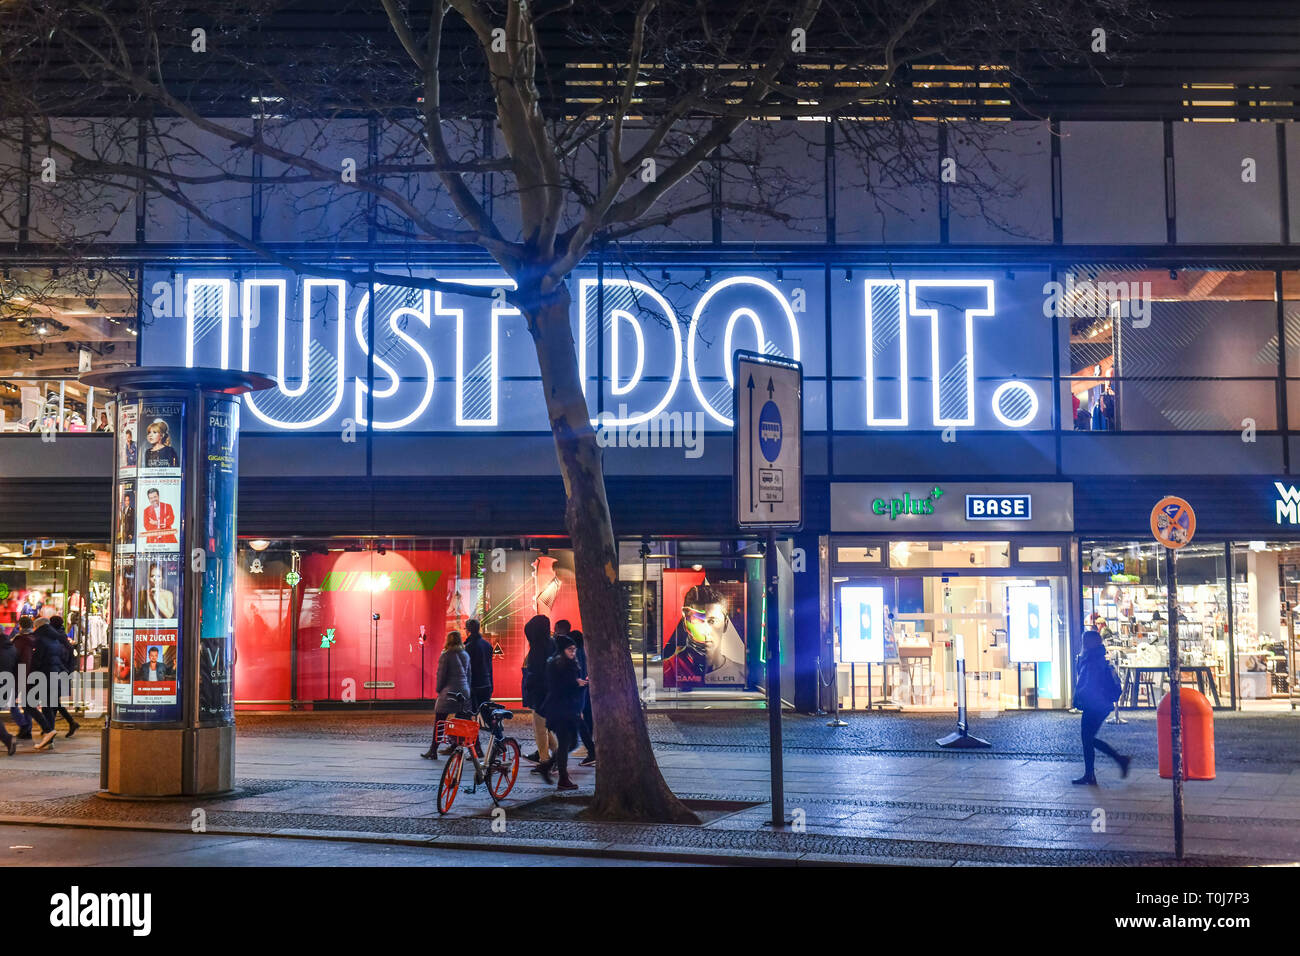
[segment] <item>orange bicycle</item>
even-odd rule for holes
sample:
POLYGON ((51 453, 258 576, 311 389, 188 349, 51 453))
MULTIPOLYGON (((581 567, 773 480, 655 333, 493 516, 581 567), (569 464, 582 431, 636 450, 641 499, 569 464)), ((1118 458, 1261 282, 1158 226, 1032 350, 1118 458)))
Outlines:
POLYGON ((460 788, 465 753, 468 752, 475 769, 474 780, 469 792, 476 792, 478 785, 485 784, 495 807, 508 796, 516 782, 520 761, 520 749, 516 739, 504 736, 503 721, 514 717, 513 713, 488 700, 480 707, 477 720, 449 717, 443 719, 444 738, 455 746, 445 765, 438 788, 437 807, 440 815, 449 812, 460 788), (480 762, 479 729, 488 729, 490 736, 486 759, 480 762))

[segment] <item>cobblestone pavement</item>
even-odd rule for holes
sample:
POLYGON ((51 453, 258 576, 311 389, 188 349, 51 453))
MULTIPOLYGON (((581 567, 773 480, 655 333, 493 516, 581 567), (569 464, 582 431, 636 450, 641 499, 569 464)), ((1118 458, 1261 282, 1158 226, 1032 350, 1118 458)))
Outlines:
MULTIPOLYGON (((784 752, 952 755, 937 748, 934 740, 954 730, 955 716, 886 713, 842 713, 847 727, 827 728, 828 717, 787 714, 783 722, 784 752)), ((1289 773, 1300 768, 1300 715, 1224 713, 1215 716, 1216 759, 1219 769, 1289 773)), ((1061 712, 1007 712, 991 718, 971 717, 971 732, 992 741, 993 751, 963 755, 961 759, 992 759, 1079 760, 1079 716, 1061 712)), ((652 741, 663 748, 721 748, 743 752, 768 749, 767 715, 763 710, 650 711, 648 721, 652 741)), ((263 715, 239 715, 240 736, 287 733, 308 736, 379 738, 416 742, 426 740, 431 724, 430 715, 405 712, 376 716, 334 713, 263 715)), ((1124 724, 1106 723, 1100 735, 1123 751, 1132 753, 1139 765, 1156 766, 1156 722, 1152 711, 1123 712, 1124 724)), ((516 718, 511 731, 518 739, 531 738, 531 720, 516 718)))
MULTIPOLYGON (((973 723, 972 730, 995 741, 996 750, 976 756, 940 752, 932 740, 952 727, 949 718, 881 714, 845 715, 849 727, 828 729, 824 718, 790 716, 784 721, 786 809, 795 826, 776 832, 769 826, 766 715, 761 712, 651 713, 649 721, 661 768, 676 793, 718 807, 700 828, 582 823, 555 805, 553 792, 524 771, 496 821, 485 793, 462 793, 451 815, 440 818, 433 804, 442 764, 418 759, 428 742, 429 716, 413 713, 240 716, 237 752, 237 793, 226 799, 156 803, 106 801, 92 795, 98 785, 98 734, 83 732, 70 742, 60 739, 53 754, 22 753, 0 760, 0 822, 92 823, 106 826, 190 829, 200 809, 209 832, 344 837, 486 849, 490 847, 684 859, 727 858, 745 862, 877 862, 1081 865, 1158 865, 1171 862, 1170 783, 1155 776, 1155 721, 1144 715, 1105 729, 1105 737, 1136 756, 1134 772, 1122 782, 1111 765, 1099 764, 1102 788, 1070 786, 1079 769, 1072 747, 1078 719, 1065 714, 1011 714, 973 723)), ((1300 859, 1300 722, 1287 716, 1230 715, 1217 721, 1220 772, 1215 780, 1187 784, 1187 843, 1190 862, 1222 864, 1300 859)), ((509 730, 529 750, 531 725, 517 718, 509 730)), ((591 792, 593 769, 574 770, 580 797, 591 792)))

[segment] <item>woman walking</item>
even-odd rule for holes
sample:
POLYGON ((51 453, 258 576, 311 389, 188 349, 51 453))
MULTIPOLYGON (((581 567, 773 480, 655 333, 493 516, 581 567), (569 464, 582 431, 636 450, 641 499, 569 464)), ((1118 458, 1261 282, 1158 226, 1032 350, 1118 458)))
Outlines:
MULTIPOLYGON (((439 658, 436 679, 435 725, 432 742, 428 751, 420 755, 427 759, 438 759, 438 722, 448 717, 467 715, 470 699, 470 662, 459 632, 453 631, 448 633, 444 648, 439 658)), ((454 749, 454 744, 448 743, 441 753, 448 754, 454 749)))
POLYGON ((1085 772, 1083 776, 1071 782, 1077 785, 1096 785, 1095 768, 1095 751, 1099 750, 1111 757, 1119 767, 1122 778, 1127 776, 1131 758, 1120 754, 1095 736, 1120 697, 1121 685, 1113 667, 1107 659, 1105 645, 1099 632, 1090 628, 1083 633, 1083 650, 1076 661, 1077 673, 1073 705, 1082 711, 1081 732, 1085 772))
POLYGON ((556 637, 557 652, 550 662, 547 673, 548 689, 542 708, 548 726, 556 735, 558 742, 549 760, 540 764, 537 771, 547 783, 551 782, 550 773, 553 768, 559 771, 558 790, 573 790, 578 788, 568 777, 568 755, 576 744, 588 679, 582 677, 576 657, 577 646, 569 635, 560 635, 556 637))
MULTIPOLYGON (((547 721, 540 711, 547 692, 547 663, 554 651, 554 643, 551 637, 549 618, 544 615, 536 615, 525 624, 524 631, 529 648, 526 658, 522 705, 532 710, 537 750, 526 759, 536 760, 541 764, 549 760, 552 749, 555 745, 555 736, 548 731, 547 721)), ((532 772, 539 772, 536 766, 532 772)))

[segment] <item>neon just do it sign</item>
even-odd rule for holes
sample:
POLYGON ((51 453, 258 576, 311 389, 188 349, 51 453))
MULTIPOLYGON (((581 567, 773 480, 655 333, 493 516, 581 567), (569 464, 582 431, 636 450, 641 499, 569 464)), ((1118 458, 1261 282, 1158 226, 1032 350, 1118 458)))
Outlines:
MULTIPOLYGON (((746 274, 704 279, 683 290, 645 277, 604 277, 577 274, 573 280, 573 325, 581 382, 593 407, 596 388, 604 391, 606 411, 592 425, 635 426, 668 411, 703 409, 719 428, 731 428, 731 353, 742 348, 802 361, 809 346, 824 343, 826 317, 837 324, 832 335, 866 342, 856 377, 865 389, 865 423, 870 429, 1039 427, 1039 397, 1031 386, 1014 378, 996 385, 989 402, 977 396, 979 323, 998 322, 995 280, 978 278, 870 278, 849 284, 856 292, 832 307, 802 311, 802 292, 767 276, 746 274), (928 378, 929 408, 919 407, 908 385, 928 378), (960 304, 943 302, 944 293, 958 293, 960 304)), ((243 277, 207 272, 146 284, 152 319, 143 351, 147 364, 203 365, 269 372, 278 388, 245 400, 255 422, 274 430, 333 428, 347 420, 383 431, 512 428, 503 417, 503 381, 537 378, 536 361, 522 315, 506 298, 515 283, 496 274, 440 273, 440 281, 492 290, 489 296, 375 285, 373 304, 368 286, 306 275, 243 277), (378 347, 369 341, 372 311, 378 347), (373 396, 366 380, 373 363, 373 396), (366 420, 372 401, 375 421, 366 420), (439 388, 453 393, 438 400, 439 388)))

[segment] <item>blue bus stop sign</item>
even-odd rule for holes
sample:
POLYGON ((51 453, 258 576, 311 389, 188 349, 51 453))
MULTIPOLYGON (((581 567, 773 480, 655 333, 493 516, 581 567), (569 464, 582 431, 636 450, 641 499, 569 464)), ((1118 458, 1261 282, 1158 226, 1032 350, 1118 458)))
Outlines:
POLYGON ((775 462, 780 454, 782 443, 782 421, 779 408, 775 402, 768 400, 760 411, 759 426, 759 444, 761 453, 768 462, 775 462))

